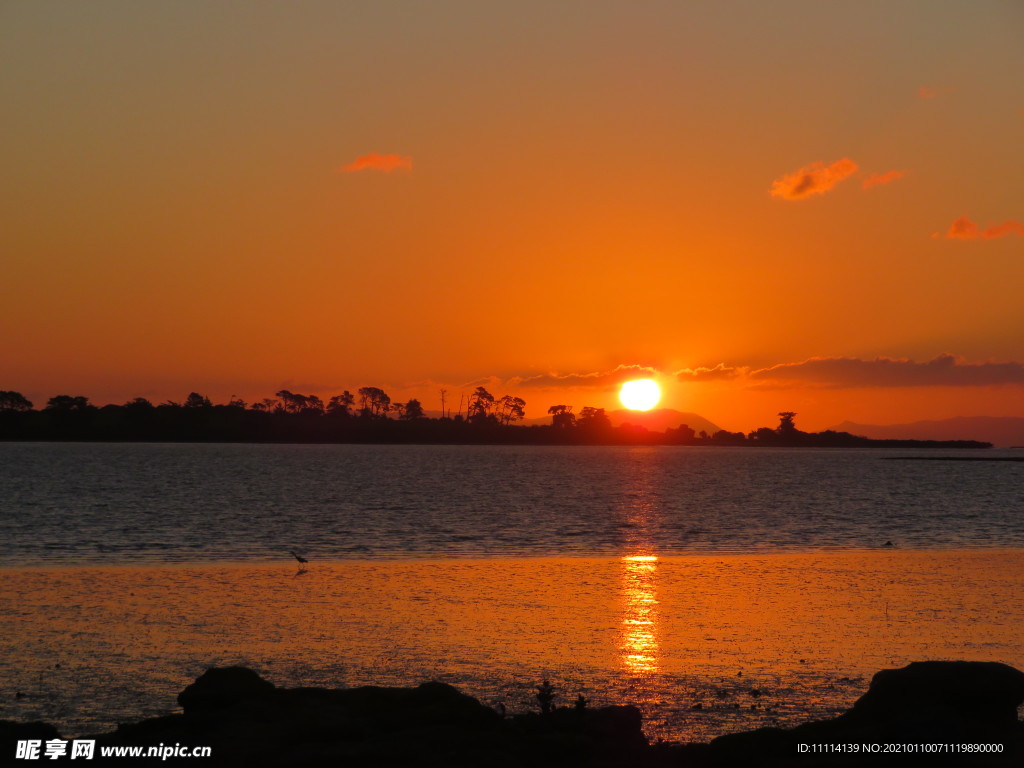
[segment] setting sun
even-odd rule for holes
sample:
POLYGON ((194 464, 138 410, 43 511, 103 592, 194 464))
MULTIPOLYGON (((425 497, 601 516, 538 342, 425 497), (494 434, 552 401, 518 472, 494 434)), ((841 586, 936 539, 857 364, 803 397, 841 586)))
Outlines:
POLYGON ((619 398, 622 404, 630 410, 645 411, 652 409, 660 401, 661 391, 657 383, 651 379, 642 379, 625 382, 620 389, 619 398))

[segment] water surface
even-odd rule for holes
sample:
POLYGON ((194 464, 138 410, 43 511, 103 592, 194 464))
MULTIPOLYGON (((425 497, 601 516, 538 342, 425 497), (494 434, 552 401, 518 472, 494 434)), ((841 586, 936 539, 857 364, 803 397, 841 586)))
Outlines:
POLYGON ((535 685, 548 676, 566 704, 581 693, 595 704, 636 702, 643 708, 650 737, 701 741, 723 733, 835 715, 856 700, 877 670, 926 659, 996 660, 1024 668, 1022 584, 1024 580, 1024 465, 1008 462, 889 461, 909 451, 608 447, 197 445, 0 443, 0 696, 0 718, 55 721, 68 736, 110 729, 118 722, 176 711, 174 695, 210 665, 246 664, 280 685, 410 685, 437 678, 514 712, 533 708, 535 685), (293 547, 311 560, 302 573, 289 552, 293 547))
POLYGON ((1024 647, 1018 634, 1024 615, 1019 589, 1024 580, 1024 551, 995 552, 899 551, 723 556, 598 558, 373 562, 315 565, 302 575, 290 566, 259 565, 6 571, 0 596, 6 631, 0 635, 0 690, 25 692, 23 700, 5 696, 0 717, 56 721, 68 734, 110 729, 118 722, 175 711, 175 695, 211 664, 246 664, 280 685, 414 685, 429 679, 444 680, 491 704, 502 702, 513 712, 536 708, 535 685, 548 676, 567 705, 581 692, 595 704, 633 702, 644 708, 649 737, 699 741, 727 732, 835 715, 864 692, 874 671, 926 659, 996 660, 1024 668, 1024 647))
POLYGON ((877 547, 888 541, 910 548, 1024 547, 1024 464, 997 462, 888 461, 883 459, 912 451, 651 447, 436 446, 99 444, 0 444, 0 566, 67 565, 288 559, 288 549, 298 548, 318 560, 462 557, 616 556, 641 542, 660 555, 717 552, 758 552, 877 547))

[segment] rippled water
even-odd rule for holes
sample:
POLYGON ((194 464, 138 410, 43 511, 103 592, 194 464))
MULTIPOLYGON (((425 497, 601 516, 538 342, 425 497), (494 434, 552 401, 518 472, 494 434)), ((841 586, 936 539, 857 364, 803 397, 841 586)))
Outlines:
POLYGON ((193 562, 285 559, 294 547, 319 560, 399 558, 616 555, 643 546, 664 555, 721 551, 745 552, 877 547, 888 541, 912 548, 1024 547, 1024 464, 1003 462, 895 461, 890 457, 913 455, 911 451, 744 449, 659 447, 364 446, 120 444, 0 444, 0 566, 193 562))
POLYGON ((1024 668, 1024 604, 1018 599, 1024 569, 1024 464, 1005 462, 896 461, 910 451, 599 447, 0 444, 0 718, 51 720, 71 735, 110 729, 118 722, 175 711, 175 694, 210 665, 247 664, 280 685, 411 685, 438 678, 515 712, 533 707, 534 685, 549 676, 567 703, 581 692, 595 704, 638 703, 652 738, 702 741, 722 733, 829 716, 849 706, 865 689, 874 671, 916 660, 950 658, 996 660, 1024 668), (306 552, 310 565, 299 571, 289 552, 306 552))
POLYGON ((284 565, 7 570, 0 585, 0 610, 6 630, 0 634, 0 717, 57 722, 67 734, 112 729, 117 722, 175 712, 175 694, 210 665, 246 664, 280 685, 414 685, 430 678, 449 682, 490 704, 502 702, 513 712, 536 709, 535 686, 547 676, 566 705, 582 693, 595 704, 634 703, 643 708, 649 737, 700 741, 727 732, 831 716, 853 704, 877 670, 926 659, 995 660, 1024 668, 1024 603, 1017 598, 1024 575, 1024 551, 976 552, 887 550, 878 551, 716 556, 419 561, 320 564, 302 573, 284 565))

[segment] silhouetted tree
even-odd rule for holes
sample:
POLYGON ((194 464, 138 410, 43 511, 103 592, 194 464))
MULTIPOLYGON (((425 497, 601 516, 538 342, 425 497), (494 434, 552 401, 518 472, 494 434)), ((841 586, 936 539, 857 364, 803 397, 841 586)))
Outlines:
POLYGON ((405 420, 412 420, 421 419, 425 417, 424 411, 419 400, 415 399, 411 399, 404 405, 404 411, 401 418, 405 420))
POLYGON ((494 396, 487 391, 484 387, 479 386, 470 397, 468 409, 468 419, 471 421, 478 421, 486 419, 491 414, 491 410, 495 402, 494 396))
POLYGON ((302 412, 308 412, 318 414, 322 414, 324 410, 324 403, 317 395, 311 395, 305 397, 305 403, 302 412))
POLYGON ((562 404, 550 406, 547 412, 552 416, 552 426, 558 428, 570 428, 574 426, 576 422, 576 417, 572 412, 573 406, 562 404))
POLYGON ((16 411, 20 412, 32 410, 33 403, 24 397, 21 393, 13 391, 0 391, 0 411, 16 411))
MULTIPOLYGON (((686 424, 682 424, 675 428, 666 428, 665 433, 666 441, 673 444, 683 444, 688 445, 693 444, 696 434, 694 430, 686 424)), ((706 432, 704 434, 706 438, 706 432)))
POLYGON ((382 389, 375 387, 363 387, 358 390, 360 410, 363 415, 368 416, 384 416, 388 411, 391 404, 391 399, 382 389))
POLYGON ((288 413, 298 413, 308 407, 308 397, 304 395, 298 394, 284 389, 274 394, 280 401, 282 409, 288 413))
POLYGON ((190 392, 182 406, 186 408, 207 408, 212 406, 211 401, 206 397, 196 392, 190 392))
POLYGON ((95 410, 95 406, 91 405, 87 397, 81 396, 58 395, 49 399, 47 403, 46 410, 61 411, 76 411, 95 410))
POLYGON ((609 418, 606 413, 604 408, 596 408, 587 406, 582 409, 577 420, 577 426, 588 429, 596 430, 611 429, 611 423, 609 418))
POLYGON ((798 431, 795 426, 794 419, 797 414, 794 412, 780 412, 777 414, 780 418, 780 423, 776 431, 780 434, 791 434, 798 431))
POLYGON ((349 416, 351 407, 353 406, 355 401, 354 397, 349 391, 345 390, 342 394, 333 396, 328 400, 327 409, 328 414, 339 416, 349 416))
POLYGON ((145 412, 153 410, 155 407, 147 398, 137 397, 125 403, 123 407, 129 411, 138 412, 145 412))
POLYGON ((505 395, 497 401, 496 408, 497 417, 499 422, 505 425, 518 421, 524 418, 525 414, 525 402, 522 398, 505 395))

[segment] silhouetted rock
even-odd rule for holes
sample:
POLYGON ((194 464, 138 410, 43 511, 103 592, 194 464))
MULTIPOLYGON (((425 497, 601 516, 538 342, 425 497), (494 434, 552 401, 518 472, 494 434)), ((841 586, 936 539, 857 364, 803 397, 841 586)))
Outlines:
MULTIPOLYGON (((178 695, 185 713, 122 725, 113 733, 97 736, 97 753, 92 765, 122 765, 124 759, 101 757, 101 747, 175 745, 212 747, 212 756, 203 765, 276 766, 309 765, 431 766, 507 768, 598 768, 815 767, 888 764, 884 754, 863 752, 863 745, 922 744, 1003 744, 1002 754, 917 753, 892 755, 893 765, 1021 765, 1024 743, 1015 710, 1024 698, 1024 673, 1002 664, 973 662, 922 662, 876 674, 868 692, 846 713, 832 720, 808 723, 789 730, 767 729, 721 736, 709 745, 648 744, 642 730, 641 714, 636 707, 565 707, 506 718, 449 685, 432 681, 413 688, 360 687, 351 689, 277 688, 252 671, 241 667, 210 669, 178 695), (800 745, 858 744, 862 750, 853 754, 800 750, 800 745)), ((0 741, 10 744, 20 739, 57 739, 57 731, 44 723, 18 724, 0 720, 0 741)), ((195 758, 132 758, 131 765, 191 764, 195 758)))
POLYGON ((20 740, 44 740, 61 738, 58 731, 54 726, 47 723, 39 722, 20 723, 8 720, 0 720, 0 742, 5 750, 20 740))
POLYGON ((902 669, 884 670, 875 675, 868 690, 849 711, 834 719, 809 723, 787 730, 770 728, 719 737, 710 743, 715 765, 755 764, 767 766, 802 765, 809 766, 876 762, 886 755, 863 751, 863 745, 944 744, 1003 744, 1002 754, 921 753, 892 755, 906 764, 977 765, 1020 765, 1022 757, 1022 735, 1016 709, 1024 700, 1024 673, 1004 664, 993 662, 936 661, 912 663, 902 669), (853 754, 827 754, 799 751, 800 744, 860 744, 860 750, 853 754))
POLYGON ((271 693, 276 688, 273 684, 264 680, 253 670, 243 667, 210 668, 178 695, 177 700, 186 714, 222 709, 242 701, 271 693))
POLYGON ((979 727, 1013 727, 1017 721, 1017 708, 1024 699, 1024 672, 999 662, 930 661, 912 663, 903 668, 879 671, 873 678, 868 692, 855 703, 850 715, 892 722, 902 722, 950 715, 979 727))
POLYGON ((635 707, 573 708, 556 709, 545 715, 529 714, 506 718, 448 684, 428 681, 415 688, 389 688, 366 686, 348 689, 302 688, 278 689, 248 668, 233 667, 209 669, 177 697, 185 713, 121 725, 116 732, 98 737, 98 745, 178 744, 211 746, 214 754, 204 765, 317 765, 329 763, 381 766, 583 766, 658 766, 666 764, 648 748, 639 711, 635 707))

